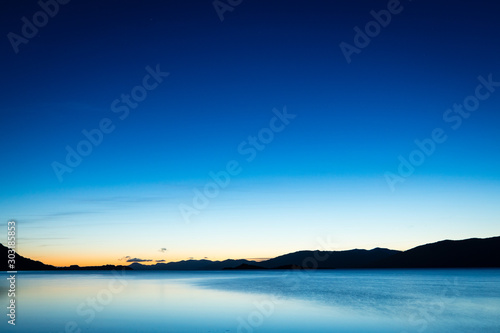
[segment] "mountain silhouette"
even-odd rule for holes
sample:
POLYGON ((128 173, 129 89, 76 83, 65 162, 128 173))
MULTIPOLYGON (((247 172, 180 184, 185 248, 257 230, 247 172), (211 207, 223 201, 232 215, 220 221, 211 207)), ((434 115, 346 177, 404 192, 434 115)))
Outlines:
POLYGON ((0 245, 0 257, 5 259, 0 261, 0 271, 21 271, 44 270, 106 270, 121 269, 130 270, 131 268, 127 266, 116 266, 112 265, 96 266, 90 266, 82 267, 74 265, 67 267, 56 267, 51 265, 47 265, 41 262, 26 258, 16 253, 15 258, 15 268, 11 270, 8 266, 8 248, 1 244, 0 245))
POLYGON ((29 270, 55 270, 56 267, 49 265, 43 264, 42 262, 33 260, 19 255, 16 252, 15 261, 15 268, 11 270, 8 266, 8 248, 0 244, 0 257, 3 260, 0 260, 0 270, 4 271, 29 270))
POLYGON ((235 267, 227 267, 223 269, 226 270, 245 270, 258 269, 262 270, 263 269, 267 269, 261 266, 254 265, 250 264, 244 263, 235 267))
POLYGON ((258 263, 258 265, 267 268, 277 268, 291 266, 295 266, 313 269, 331 269, 366 268, 371 266, 376 262, 380 260, 385 259, 401 252, 401 251, 378 248, 370 250, 362 250, 358 249, 343 251, 300 251, 284 255, 258 263))
POLYGON ((475 267, 479 268, 496 267, 500 267, 500 237, 492 237, 494 238, 481 239, 475 238, 456 241, 450 240, 446 240, 420 246, 414 248, 384 259, 376 263, 376 267, 385 268, 463 268, 475 267))
MULTIPOLYGON (((101 270, 122 269, 145 270, 212 270, 235 269, 241 270, 250 269, 356 269, 379 268, 483 268, 500 267, 500 236, 483 239, 475 238, 455 241, 451 240, 446 240, 419 246, 406 251, 401 251, 379 248, 368 250, 357 249, 344 251, 301 251, 290 253, 260 262, 243 259, 218 261, 202 260, 188 260, 150 265, 134 263, 128 266, 120 266, 108 265, 102 266, 80 267, 75 265, 67 267, 54 267, 16 254, 16 270, 101 270)), ((0 262, 0 270, 8 271, 7 261, 8 249, 0 243, 0 257, 6 258, 0 262)))
POLYGON ((243 264, 256 264, 256 262, 243 259, 235 260, 229 259, 222 261, 212 261, 203 259, 205 260, 188 260, 176 262, 164 263, 158 263, 154 265, 145 265, 138 263, 134 263, 128 266, 136 270, 219 270, 227 268, 233 268, 243 264))

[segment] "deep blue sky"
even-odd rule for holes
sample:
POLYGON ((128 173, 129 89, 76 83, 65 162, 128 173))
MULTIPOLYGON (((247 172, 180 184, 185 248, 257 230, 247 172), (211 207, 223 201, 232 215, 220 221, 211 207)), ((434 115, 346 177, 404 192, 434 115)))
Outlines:
MULTIPOLYGON (((401 1, 402 11, 347 64, 339 46, 340 42, 353 43, 355 25, 362 28, 373 19, 369 11, 386 9, 388 1, 244 1, 220 20, 211 1, 72 1, 59 7, 59 13, 15 54, 6 34, 21 33, 23 15, 30 20, 40 8, 36 1, 3 1, 0 8, 3 38, 1 45, 0 176, 1 219, 25 222, 25 251, 54 261, 50 246, 85 242, 80 229, 67 226, 94 223, 109 227, 107 242, 130 243, 134 234, 123 226, 136 223, 139 216, 152 221, 141 238, 158 229, 173 238, 151 242, 174 252, 171 258, 200 257, 204 251, 214 258, 233 256, 269 256, 303 248, 318 248, 315 237, 327 234, 335 235, 338 248, 383 246, 401 248, 439 239, 498 235, 499 210, 495 208, 500 196, 500 87, 455 131, 443 120, 443 112, 474 93, 480 75, 500 82, 500 36, 499 7, 492 1, 457 2, 401 1), (183 224, 177 205, 191 202, 193 188, 201 188, 209 181, 208 172, 221 170, 234 158, 244 168, 190 225, 183 224), (399 154, 406 158, 415 147, 414 140, 428 138, 434 128, 444 128, 448 139, 392 193, 383 174, 397 171, 399 154), (64 162, 67 144, 74 148, 83 137, 81 130, 96 128, 103 117, 111 119, 116 128, 60 183, 51 166, 54 161, 64 162), (237 151, 238 144, 268 125, 274 109, 284 109, 298 116, 249 164, 237 151), (124 121, 111 111, 111 102, 142 82, 147 65, 170 73, 124 121), (237 239, 235 244, 216 250, 199 239, 237 239), (61 233, 59 240, 35 237, 42 226, 49 233, 61 233), (263 244, 259 253, 242 235, 255 235, 263 244), (123 209, 112 206, 118 202, 134 202, 123 209), (379 233, 368 233, 365 223, 373 226, 379 233), (386 215, 396 207, 402 215, 386 215), (88 207, 87 202, 99 202, 100 207, 88 207), (464 211, 457 214, 455 203, 464 211)), ((119 253, 155 257, 138 242, 119 253)))

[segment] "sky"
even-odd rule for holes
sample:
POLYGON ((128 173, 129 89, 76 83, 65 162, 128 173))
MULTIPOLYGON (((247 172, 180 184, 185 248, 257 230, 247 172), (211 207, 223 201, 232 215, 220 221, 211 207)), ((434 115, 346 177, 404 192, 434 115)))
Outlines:
POLYGON ((500 62, 500 37, 499 6, 491 1, 459 2, 407 1, 178 1, 8 1, 0 3, 1 34, 0 56, 2 103, 0 110, 0 243, 6 244, 8 221, 16 220, 18 253, 54 266, 124 264, 135 259, 150 264, 190 259, 266 258, 305 249, 335 250, 385 248, 404 250, 437 240, 500 236, 500 62))

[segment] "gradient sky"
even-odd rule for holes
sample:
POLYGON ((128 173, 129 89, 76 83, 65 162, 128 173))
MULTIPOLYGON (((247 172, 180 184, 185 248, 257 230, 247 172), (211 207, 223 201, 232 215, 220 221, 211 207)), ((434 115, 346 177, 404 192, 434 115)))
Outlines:
POLYGON ((0 242, 5 244, 8 220, 14 219, 18 226, 18 253, 53 265, 123 263, 128 258, 173 261, 187 259, 265 258, 303 249, 342 250, 346 249, 384 247, 403 250, 431 241, 500 235, 500 86, 455 130, 442 116, 477 90, 479 76, 500 82, 500 35, 499 6, 492 1, 457 2, 403 1, 387 26, 347 62, 339 46, 343 42, 354 45, 355 29, 375 19, 369 12, 387 9, 388 1, 242 1, 220 19, 211 1, 69 1, 15 53, 7 34, 21 34, 24 16, 30 21, 41 8, 36 1, 2 1, 0 11, 3 40, 1 44, 0 173, 0 242), (53 161, 65 164, 67 145, 75 149, 84 136, 81 131, 95 129, 107 117, 115 128, 69 173, 65 173, 60 182, 53 169, 53 161), (414 172, 391 189, 385 178, 386 172, 398 173, 399 155, 406 159, 417 147, 414 141, 428 139, 435 128, 441 128, 447 136, 414 172), (209 173, 224 170, 229 161, 237 161, 241 171, 186 224, 179 207, 192 204, 196 189, 202 190, 211 180, 209 173), (123 120, 111 104, 143 83, 148 67, 170 73, 123 120), (249 148, 248 137, 258 135, 282 109, 296 116, 251 160, 237 148, 249 148))

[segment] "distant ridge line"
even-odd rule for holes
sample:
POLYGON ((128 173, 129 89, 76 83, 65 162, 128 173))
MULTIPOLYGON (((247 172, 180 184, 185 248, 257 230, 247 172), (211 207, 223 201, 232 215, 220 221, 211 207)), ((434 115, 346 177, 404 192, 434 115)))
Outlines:
MULTIPOLYGON (((286 254, 263 261, 255 261, 244 259, 228 259, 223 261, 197 260, 188 260, 150 265, 135 263, 128 266, 116 266, 112 265, 81 267, 74 265, 67 267, 57 267, 45 264, 16 254, 16 265, 17 271, 30 270, 115 270, 211 270, 237 269, 242 270, 249 269, 253 270, 258 269, 366 269, 399 268, 500 268, 500 236, 488 238, 473 238, 462 240, 444 240, 433 243, 421 245, 405 251, 392 250, 378 247, 371 250, 358 249, 339 251, 304 250, 286 254)), ((0 243, 0 256, 7 258, 8 249, 0 243)), ((0 263, 0 271, 8 271, 7 259, 0 263)))

